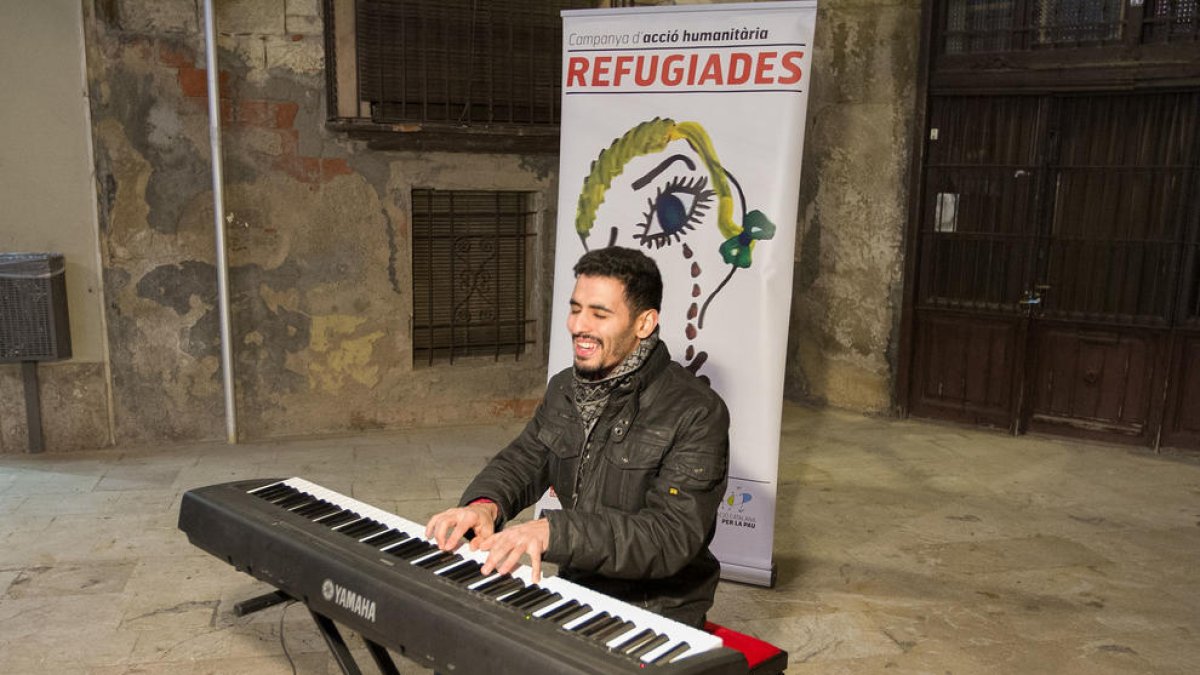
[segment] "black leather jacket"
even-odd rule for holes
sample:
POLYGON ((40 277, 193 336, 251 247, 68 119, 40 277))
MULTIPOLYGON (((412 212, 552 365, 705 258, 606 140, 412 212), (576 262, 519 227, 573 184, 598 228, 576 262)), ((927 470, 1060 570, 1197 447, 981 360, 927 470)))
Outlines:
POLYGON ((463 493, 462 505, 483 497, 499 505, 499 525, 533 503, 551 486, 564 506, 562 511, 546 511, 550 526, 550 544, 543 558, 559 565, 560 576, 687 624, 699 626, 712 603, 719 575, 719 563, 707 548, 714 534, 717 510, 727 482, 729 414, 724 402, 708 385, 671 360, 666 345, 659 342, 642 367, 614 390, 606 407, 588 434, 572 400, 572 373, 570 367, 554 376, 532 420, 515 440, 498 453, 463 493))

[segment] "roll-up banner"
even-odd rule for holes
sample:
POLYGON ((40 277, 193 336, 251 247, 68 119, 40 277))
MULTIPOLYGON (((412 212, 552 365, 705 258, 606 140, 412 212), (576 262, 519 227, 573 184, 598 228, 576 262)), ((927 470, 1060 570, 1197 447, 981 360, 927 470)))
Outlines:
MULTIPOLYGON (((772 551, 785 358, 789 318, 799 184, 817 2, 808 1, 564 11, 560 182, 549 372, 554 373, 572 364, 571 340, 565 328, 575 262, 585 251, 615 244, 639 249, 654 257, 665 278, 660 335, 677 361, 709 382, 723 397, 731 412, 731 459, 728 488, 721 507, 713 550, 722 563, 723 578, 762 585, 773 584, 772 551)), ((551 495, 539 508, 558 508, 551 495)))

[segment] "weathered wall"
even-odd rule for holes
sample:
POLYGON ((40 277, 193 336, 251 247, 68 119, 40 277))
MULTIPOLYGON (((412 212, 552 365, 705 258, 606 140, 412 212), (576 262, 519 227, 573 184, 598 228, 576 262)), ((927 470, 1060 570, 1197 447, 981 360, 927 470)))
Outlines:
MULTIPOLYGON (((517 363, 484 361, 413 369, 410 350, 409 190, 414 187, 532 190, 542 195, 544 210, 534 307, 546 335, 557 157, 378 151, 326 128, 323 27, 318 0, 220 0, 217 9, 238 408, 243 437, 256 438, 528 415, 545 379, 544 344, 517 363)), ((98 204, 98 238, 90 231, 95 270, 102 269, 103 294, 116 441, 137 443, 224 437, 221 387, 201 7, 195 0, 83 0, 95 181, 84 193, 98 204)), ((800 206, 787 378, 789 398, 869 411, 887 411, 891 405, 900 307, 901 253, 911 140, 920 9, 917 0, 821 0, 800 206)), ((51 449, 98 446, 106 443, 108 386, 101 339, 94 360, 80 358, 45 370, 44 405, 61 408, 46 425, 51 449)), ((15 369, 0 368, 0 451, 24 448, 23 411, 15 369)), ((51 249, 56 242, 28 239, 45 226, 5 226, 23 236, 0 244, 51 249)), ((23 4, 5 27, 18 38, 37 24, 23 4)), ((51 193, 38 202, 78 197, 79 190, 50 178, 51 193)), ((79 332, 103 336, 100 310, 79 332)), ((81 319, 73 290, 72 327, 81 319)), ((19 58, 35 59, 29 39, 19 58)))
MULTIPOLYGON (((409 192, 412 187, 516 189, 554 195, 554 157, 379 152, 325 128, 324 55, 319 0, 228 0, 216 2, 233 331, 241 435, 252 438, 441 423, 530 413, 546 376, 542 344, 521 361, 486 361, 413 369, 410 348, 409 192)), ((117 432, 119 442, 224 437, 201 3, 190 0, 105 0, 94 3, 88 32, 88 58, 117 432)), ((549 265, 539 273, 539 288, 550 288, 549 265)), ((541 314, 546 300, 538 296, 533 311, 541 314)))
POLYGON ((800 214, 786 384, 788 398, 871 412, 888 412, 893 404, 901 306, 903 247, 920 41, 920 3, 915 0, 820 0, 814 45, 813 87, 810 93, 805 153, 800 196, 800 214))
MULTIPOLYGON (((82 35, 83 23, 80 0, 48 0, 44 2, 0 2, 0 81, 4 86, 4 101, 0 105, 0 252, 58 252, 64 254, 73 356, 70 360, 38 365, 45 442, 48 448, 63 450, 98 447, 109 443, 107 378, 104 369, 105 352, 94 193, 91 181, 91 160, 82 35)), ((23 452, 27 446, 26 414, 19 365, 0 365, 0 452, 23 452)))

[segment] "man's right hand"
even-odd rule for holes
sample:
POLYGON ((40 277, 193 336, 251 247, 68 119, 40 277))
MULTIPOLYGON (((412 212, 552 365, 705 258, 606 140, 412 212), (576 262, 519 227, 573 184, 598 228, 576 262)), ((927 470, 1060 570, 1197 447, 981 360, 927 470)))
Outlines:
POLYGON ((461 507, 452 508, 435 515, 428 522, 425 533, 426 538, 433 538, 441 550, 448 551, 457 548, 461 540, 469 530, 477 537, 484 538, 491 536, 494 532, 494 524, 499 514, 498 505, 489 501, 480 501, 461 507))

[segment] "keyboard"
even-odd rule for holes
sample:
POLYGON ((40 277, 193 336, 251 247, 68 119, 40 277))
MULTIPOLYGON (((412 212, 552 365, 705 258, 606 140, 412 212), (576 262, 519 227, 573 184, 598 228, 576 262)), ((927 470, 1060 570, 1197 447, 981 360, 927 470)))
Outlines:
POLYGON ((443 673, 610 673, 619 672, 682 673, 747 673, 746 661, 740 653, 724 647, 720 638, 557 577, 545 577, 533 585, 528 565, 506 575, 481 573, 486 553, 471 551, 465 543, 453 552, 443 552, 424 536, 424 526, 300 478, 226 483, 190 490, 182 498, 179 526, 195 545, 305 604, 317 615, 355 630, 366 640, 443 673))

